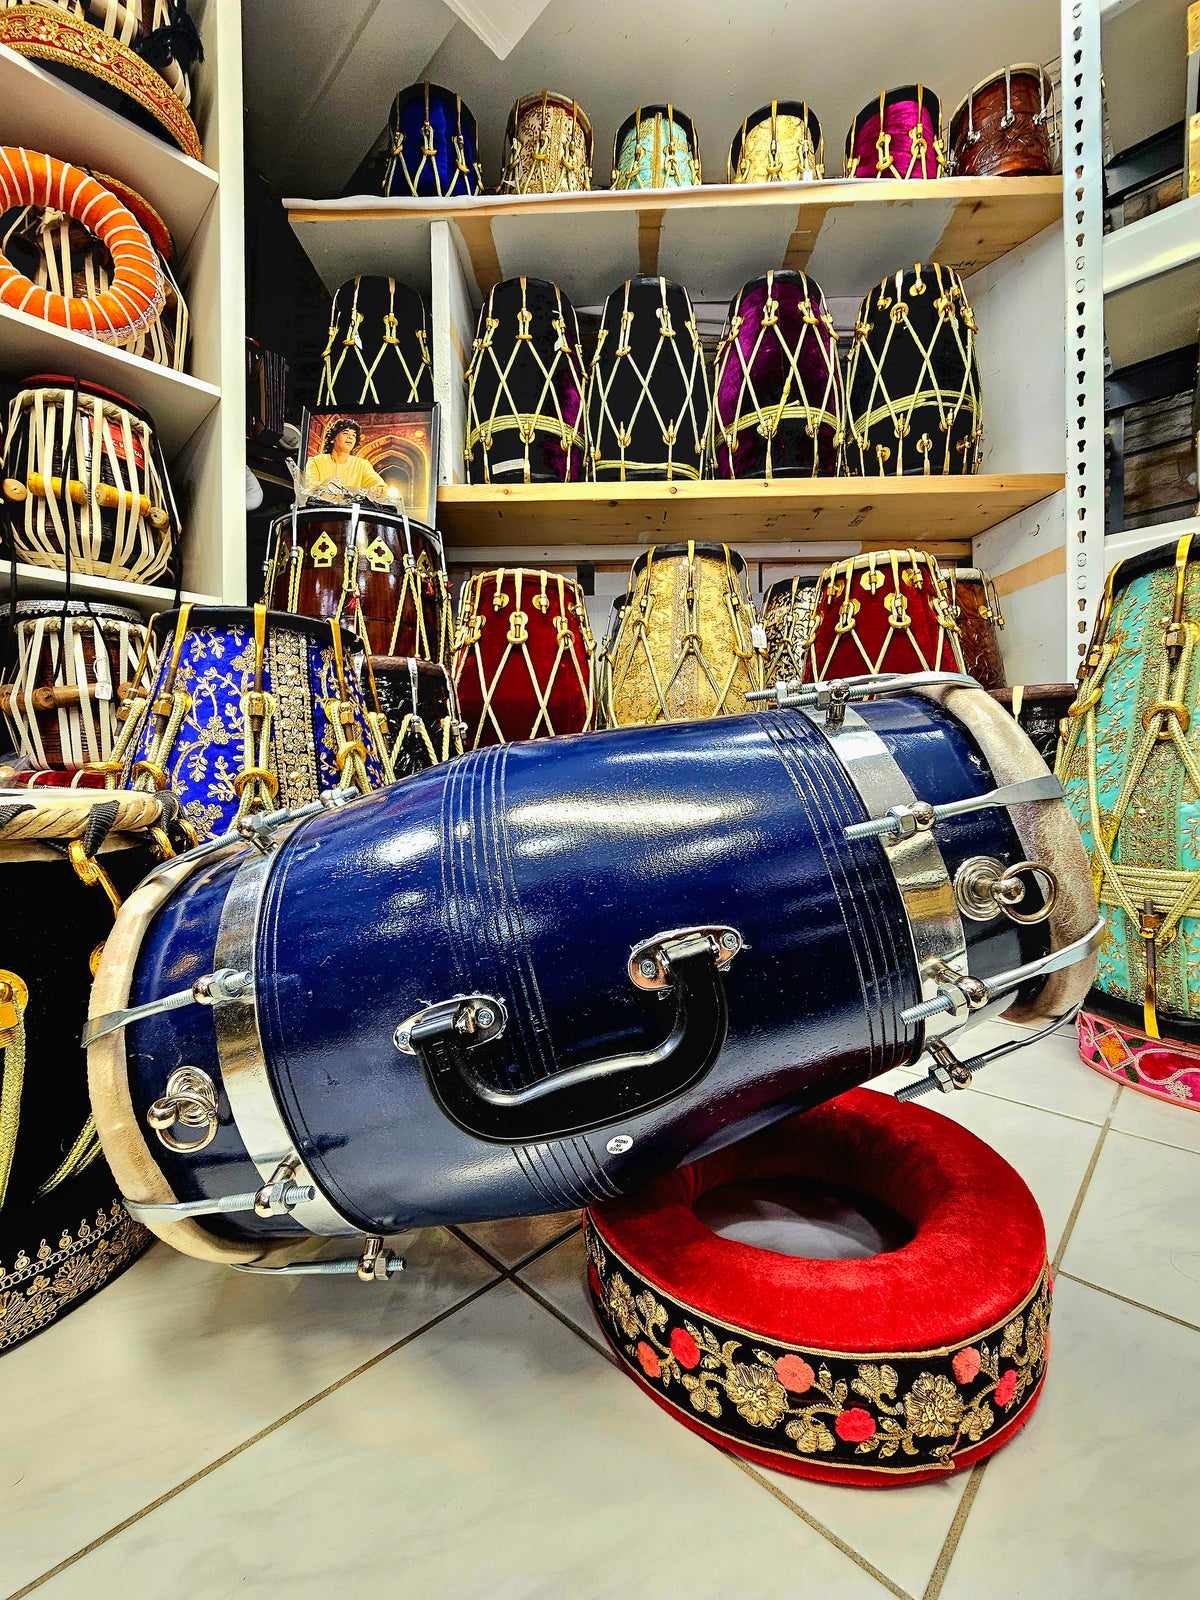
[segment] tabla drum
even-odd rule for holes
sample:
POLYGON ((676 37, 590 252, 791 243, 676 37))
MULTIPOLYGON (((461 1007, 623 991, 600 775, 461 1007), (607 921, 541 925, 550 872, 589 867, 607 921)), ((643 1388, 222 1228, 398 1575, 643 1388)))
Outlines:
POLYGON ((465 455, 469 483, 525 483, 579 481, 584 477, 586 450, 585 369, 575 308, 555 285, 536 278, 512 278, 493 287, 481 312, 467 376, 467 431, 465 455))
POLYGON ((1075 698, 1075 685, 1070 683, 1050 683, 993 688, 988 691, 1017 720, 1049 768, 1055 767, 1061 732, 1075 698))
POLYGON ((804 274, 782 268, 745 284, 732 301, 715 364, 711 438, 713 475, 724 478, 836 475, 841 467, 845 399, 837 355, 837 338, 820 286, 804 274))
POLYGON ((458 95, 441 86, 426 81, 409 86, 397 95, 390 111, 388 129, 390 156, 383 175, 383 196, 452 197, 479 193, 484 184, 478 158, 478 137, 475 118, 458 95))
POLYGON ((312 505, 285 513, 272 523, 264 599, 275 610, 340 620, 373 654, 411 656, 444 664, 449 662, 452 627, 450 593, 440 534, 415 519, 371 508, 312 505))
POLYGON ((74 769, 108 762, 121 732, 117 714, 122 688, 137 678, 148 643, 147 631, 138 612, 95 602, 34 600, 19 602, 15 609, 15 668, 11 682, 0 685, 0 708, 18 747, 33 769, 74 769))
POLYGON ((468 748, 582 732, 593 727, 595 709, 593 670, 594 646, 583 593, 577 582, 546 570, 502 568, 475 575, 463 589, 455 644, 454 683, 468 748))
POLYGON ((1091 860, 1094 883, 1107 926, 1086 1011, 1107 1020, 1126 1047, 1120 1079, 1148 1092, 1200 1105, 1186 1079, 1167 1071, 1163 1057, 1178 1039, 1189 1061, 1176 1064, 1182 1074, 1194 1070, 1191 1053, 1200 1043, 1200 999, 1195 952, 1200 941, 1200 840, 1197 833, 1197 765, 1192 727, 1200 697, 1200 660, 1193 649, 1200 634, 1200 561, 1193 559, 1190 534, 1119 563, 1110 572, 1056 767, 1091 860), (1157 1053, 1152 1074, 1139 1065, 1151 1041, 1157 1053))
POLYGON ((944 565, 940 572, 951 610, 957 623, 964 670, 988 690, 1005 688, 1007 681, 1004 663, 998 635, 1005 625, 994 582, 989 574, 978 568, 956 568, 944 565))
POLYGON ((391 277, 359 277, 345 281, 334 294, 317 400, 318 408, 375 407, 385 411, 428 406, 435 402, 426 303, 419 293, 391 277))
POLYGON ((1026 63, 1003 68, 976 85, 954 110, 950 125, 951 165, 955 176, 1007 176, 1048 175, 1054 173, 1054 88, 1048 73, 1040 65, 1026 63))
MULTIPOLYGON (((90 230, 57 207, 29 204, 12 214, 0 239, 0 251, 38 287, 54 295, 73 296, 92 300, 112 289, 114 270, 112 255, 90 230)), ((156 253, 164 294, 161 310, 147 325, 140 327, 122 345, 129 353, 179 372, 186 370, 190 328, 189 310, 172 266, 174 251, 171 235, 161 216, 135 189, 108 174, 96 172, 91 175, 126 207, 145 231, 156 253)))
POLYGON ((844 174, 848 177, 917 180, 937 178, 946 172, 940 97, 918 83, 883 92, 856 115, 846 136, 844 174))
POLYGON ((373 686, 387 722, 392 772, 397 780, 463 753, 462 728, 449 672, 442 664, 411 658, 372 656, 368 659, 373 686))
POLYGON ((825 176, 823 134, 819 120, 805 102, 774 100, 744 120, 732 142, 727 162, 727 181, 731 183, 793 182, 820 179, 825 176))
POLYGON ((870 292, 860 307, 846 380, 848 423, 844 453, 848 472, 866 475, 919 475, 975 473, 978 469, 983 434, 981 388, 976 350, 976 324, 957 270, 934 263, 895 273, 870 292))
POLYGON ((763 623, 767 644, 764 678, 767 686, 780 682, 792 682, 802 679, 816 592, 816 580, 799 576, 778 580, 765 593, 763 608, 763 623))
POLYGON ((911 549, 868 553, 840 562, 822 572, 815 592, 805 677, 809 681, 846 678, 888 672, 964 671, 958 627, 935 559, 911 549))
POLYGON ((155 617, 150 629, 158 660, 156 671, 134 687, 124 703, 124 727, 113 757, 114 786, 152 793, 170 789, 181 798, 185 815, 201 840, 224 833, 255 814, 312 803, 327 789, 366 792, 385 783, 387 754, 378 724, 371 722, 350 659, 358 639, 337 624, 257 607, 184 607, 155 617))
POLYGON ((0 1353, 40 1332, 120 1274, 151 1241, 151 1235, 125 1213, 114 1177, 102 1155, 88 1101, 85 1058, 80 1046, 94 967, 123 899, 161 858, 188 844, 168 823, 175 802, 150 796, 61 791, 32 794, 0 793, 0 1353))
POLYGON ((705 357, 687 289, 660 277, 633 278, 607 296, 588 380, 588 425, 591 477, 594 481, 635 481, 641 479, 700 479, 703 472, 709 422, 709 393, 705 357))
POLYGON ((506 160, 500 188, 502 193, 539 194, 586 191, 591 187, 593 136, 591 122, 575 101, 545 89, 539 94, 519 98, 510 112, 505 137, 506 160))
POLYGON ((101 1141, 134 1214, 179 1248, 205 1258, 252 1265, 313 1233, 359 1239, 339 1267, 372 1279, 392 1269, 378 1237, 407 1228, 553 1211, 632 1191, 702 1149, 711 1151, 939 1047, 970 1017, 1052 1022, 1080 999, 1090 979, 1097 912, 1078 835, 1044 767, 1015 724, 977 687, 951 682, 847 707, 840 723, 796 709, 477 750, 329 813, 281 821, 268 854, 241 843, 171 863, 125 903, 97 974, 88 1026, 90 1087, 101 1141), (969 808, 890 846, 845 831, 917 796, 933 806, 966 800, 969 808), (960 912, 955 880, 977 916, 960 912), (195 984, 214 1006, 190 1003, 195 984))
POLYGON ((610 723, 614 726, 736 715, 747 709, 747 693, 762 688, 766 641, 748 594, 745 561, 726 545, 690 542, 650 547, 632 566, 625 605, 613 650, 609 696, 610 723))
POLYGON ((611 186, 613 190, 656 189, 696 186, 702 182, 699 138, 691 118, 667 104, 639 108, 622 122, 615 138, 611 186))
POLYGON ((55 375, 32 377, 19 387, 10 403, 1 477, 17 559, 33 565, 139 583, 173 582, 179 557, 180 524, 163 455, 151 416, 112 391, 75 379, 55 375))

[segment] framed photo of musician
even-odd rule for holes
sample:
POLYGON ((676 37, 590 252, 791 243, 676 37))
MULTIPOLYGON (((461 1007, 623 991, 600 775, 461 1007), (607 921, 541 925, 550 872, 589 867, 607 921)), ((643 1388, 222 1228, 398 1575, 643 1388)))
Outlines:
POLYGON ((307 494, 334 500, 339 488, 345 491, 345 498, 367 497, 378 504, 390 504, 431 526, 435 526, 439 421, 439 407, 435 406, 392 412, 343 407, 302 413, 299 483, 307 494))

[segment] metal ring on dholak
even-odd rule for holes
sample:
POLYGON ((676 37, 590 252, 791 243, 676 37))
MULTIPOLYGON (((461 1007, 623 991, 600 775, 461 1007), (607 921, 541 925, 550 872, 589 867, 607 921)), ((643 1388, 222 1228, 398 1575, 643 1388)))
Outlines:
POLYGON ((1027 861, 1021 861, 1010 866, 998 877, 996 885, 997 891, 1002 884, 1019 881, 1019 875, 1027 871, 1043 881, 1046 887, 1043 896, 1043 905, 1034 912, 1023 913, 1017 911, 1014 906, 1020 903, 1019 899, 1013 904, 1002 904, 1001 909, 1012 921, 1023 924, 1031 924, 1041 922, 1047 918, 1057 898, 1059 886, 1057 875, 1052 869, 1044 865, 1027 861))

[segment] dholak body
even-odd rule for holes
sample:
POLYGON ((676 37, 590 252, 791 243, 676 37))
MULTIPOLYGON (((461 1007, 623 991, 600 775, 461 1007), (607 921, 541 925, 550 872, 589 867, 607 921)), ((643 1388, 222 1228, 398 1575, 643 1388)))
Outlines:
POLYGON ((585 731, 593 726, 595 707, 593 672, 594 645, 582 591, 577 582, 544 570, 503 568, 475 575, 463 591, 455 643, 454 683, 468 748, 585 731))
POLYGON ((836 336, 820 286, 802 273, 779 269, 744 285, 732 302, 715 365, 711 439, 714 475, 722 478, 833 475, 840 471, 844 418, 844 396, 836 349, 836 336))
POLYGON ((1110 573, 1058 761, 1058 772, 1091 859, 1098 898, 1108 921, 1088 1009, 1149 1037, 1200 1045, 1200 1005, 1194 949, 1200 934, 1200 846, 1195 825, 1198 783, 1194 728, 1200 696, 1200 658, 1193 647, 1200 632, 1200 561, 1193 560, 1190 535, 1117 564, 1110 573))
MULTIPOLYGON (((0 11, 29 7, 59 13, 88 24, 132 51, 158 75, 185 109, 191 102, 189 71, 201 54, 199 35, 187 14, 186 0, 178 4, 173 0, 0 0, 0 11)), ((59 37, 51 19, 43 19, 48 29, 46 45, 57 44, 68 62, 71 58, 70 42, 59 37)))
POLYGON ((811 681, 883 672, 964 671, 958 630, 936 561, 921 552, 892 550, 861 555, 833 565, 822 573, 815 592, 805 679, 811 681))
POLYGON ((317 402, 318 407, 377 407, 382 410, 397 410, 434 404, 434 395, 426 303, 420 294, 392 277, 356 277, 343 283, 334 294, 317 402))
POLYGON ((982 438, 982 400, 975 341, 976 325, 957 271, 935 263, 893 274, 862 301, 846 379, 848 422, 845 453, 847 471, 869 475, 963 474, 977 472, 982 438))
POLYGON ((612 726, 734 715, 747 710, 746 693, 762 687, 765 640, 755 643, 757 620, 747 591, 744 560, 726 545, 692 543, 653 546, 636 560, 631 570, 627 598, 612 653, 609 711, 612 726))
POLYGON ((20 750, 35 769, 70 769, 109 761, 121 730, 117 717, 121 686, 135 677, 148 638, 139 613, 96 602, 22 601, 16 606, 15 667, 11 682, 0 686, 0 707, 20 750))
POLYGON ((500 192, 535 194, 584 191, 591 188, 593 137, 591 122, 575 101, 545 89, 539 94, 520 98, 511 110, 505 136, 506 159, 500 192))
POLYGON ((482 174, 478 159, 478 139, 475 118, 456 93, 427 81, 409 86, 395 97, 389 117, 390 158, 383 175, 382 191, 385 196, 404 195, 445 197, 476 194, 482 187, 482 174))
POLYGON ((465 453, 470 483, 579 481, 584 477, 586 441, 585 373, 575 308, 553 283, 523 277, 496 284, 481 311, 467 378, 467 435, 465 453))
POLYGON ((357 639, 338 624, 256 607, 184 607, 156 618, 151 630, 158 657, 157 670, 127 698, 125 729, 113 759, 121 763, 120 786, 149 793, 169 788, 182 799, 185 814, 201 840, 221 834, 252 813, 312 803, 325 789, 371 790, 385 782, 386 734, 368 715, 350 659, 357 639))
POLYGON ((797 576, 776 581, 765 594, 763 608, 763 625, 767 640, 767 652, 764 673, 765 684, 770 686, 780 681, 790 682, 804 677, 804 664, 816 593, 816 580, 797 576))
MULTIPOLYGON (((40 288, 55 294, 93 298, 111 288, 114 267, 109 252, 90 231, 60 210, 31 204, 15 214, 0 241, 0 251, 40 288)), ((122 346, 132 354, 180 372, 186 369, 190 327, 188 308, 172 268, 174 250, 170 233, 161 216, 136 190, 109 175, 98 172, 92 175, 132 213, 149 237, 157 255, 165 296, 163 307, 149 326, 133 334, 122 346)))
POLYGON ((698 136, 691 118, 669 104, 639 108, 624 121, 615 137, 611 188, 615 190, 672 188, 700 185, 702 179, 698 136))
MULTIPOLYGON (((924 1033, 900 1017, 923 993, 913 945, 947 917, 946 949, 983 982, 1061 950, 1094 928, 1095 907, 1079 842, 1060 800, 968 812, 919 837, 930 866, 907 910, 894 859, 877 839, 845 841, 842 829, 868 815, 852 777, 851 745, 864 739, 886 767, 880 806, 913 791, 936 803, 987 793, 1005 779, 1047 774, 1021 733, 979 689, 948 690, 964 721, 924 695, 880 701, 847 712, 849 742, 793 711, 503 746, 470 754, 297 827, 272 850, 181 862, 127 906, 98 973, 91 1017, 153 1002, 224 965, 252 974, 253 999, 162 1011, 106 1033, 90 1047, 90 1083, 104 1147, 134 1203, 255 1191, 284 1162, 319 1194, 286 1215, 241 1214, 191 1221, 156 1214, 151 1225, 186 1251, 244 1262, 303 1232, 386 1233, 413 1226, 550 1211, 633 1190, 654 1175, 918 1056, 924 1033), (1001 915, 960 925, 950 882, 969 856, 1017 865, 1034 851, 1060 880, 1049 920, 1018 924, 1001 915), (187 1128, 145 1121, 179 1062, 205 1075, 212 1111, 187 1128)), ((1058 1015, 1087 988, 1091 960, 1044 981, 1032 970, 1015 1011, 1025 1020, 1058 1015)))
POLYGON ((449 661, 451 630, 450 597, 440 536, 425 524, 399 514, 355 506, 310 506, 283 514, 273 523, 264 595, 272 609, 323 618, 337 618, 360 637, 371 654, 412 656, 444 664, 449 661))
POLYGON ((940 97, 918 83, 886 91, 857 114, 845 139, 845 176, 909 180, 941 177, 946 169, 940 97))
POLYGON ((703 474, 709 422, 709 394, 706 364, 690 298, 685 288, 659 276, 631 279, 607 297, 588 381, 588 431, 590 443, 590 476, 596 481, 625 481, 641 479, 699 479, 703 474))
POLYGON ((1053 134, 1054 126, 1053 85, 1043 66, 1027 63, 1004 68, 976 85, 956 108, 950 123, 951 163, 956 176, 1003 176, 1048 175, 1054 171, 1053 134))
POLYGON ((141 583, 171 582, 178 557, 179 523, 171 487, 153 423, 149 415, 111 391, 89 383, 54 375, 32 377, 16 391, 9 408, 0 487, 8 504, 17 558, 34 565, 87 574, 141 583))
POLYGON ((727 162, 727 181, 733 183, 788 182, 824 178, 824 144, 820 121, 805 102, 774 100, 745 119, 732 142, 727 162))
POLYGON ((1054 769, 1062 729, 1069 709, 1075 699, 1075 685, 1070 683, 1052 683, 993 688, 988 691, 996 701, 1007 709, 1026 733, 1048 767, 1054 769))
POLYGON ((994 583, 989 574, 980 569, 942 566, 941 575, 952 613, 957 623, 964 670, 988 690, 1004 688, 1008 682, 998 635, 1005 625, 994 583))
POLYGON ((461 726, 450 675, 444 665, 411 657, 371 656, 371 673, 381 710, 386 718, 391 749, 391 767, 396 780, 463 753, 461 726))
POLYGON ((165 806, 155 797, 54 792, 34 795, 0 793, 0 1110, 0 1353, 40 1331, 124 1270, 150 1241, 150 1235, 124 1212, 117 1183, 101 1154, 88 1102, 85 1058, 79 1043, 86 1016, 95 955, 112 930, 115 908, 160 857, 165 806))

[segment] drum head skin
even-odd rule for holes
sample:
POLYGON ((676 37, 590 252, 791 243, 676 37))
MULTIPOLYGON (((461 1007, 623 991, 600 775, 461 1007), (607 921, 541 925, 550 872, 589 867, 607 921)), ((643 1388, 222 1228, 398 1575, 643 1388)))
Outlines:
POLYGON ((585 1213, 589 1291, 600 1326, 629 1375, 678 1421, 735 1454, 791 1474, 841 1484, 893 1487, 944 1477, 989 1456, 1028 1420, 1041 1394, 1047 1355, 1051 1289, 1044 1225, 1035 1200, 1018 1174, 981 1140, 943 1115, 858 1089, 655 1181, 634 1197, 596 1205, 585 1213), (713 1233, 695 1214, 698 1197, 723 1186, 774 1180, 814 1182, 858 1191, 886 1204, 910 1225, 913 1237, 900 1248, 863 1259, 821 1260, 775 1253, 713 1233))

